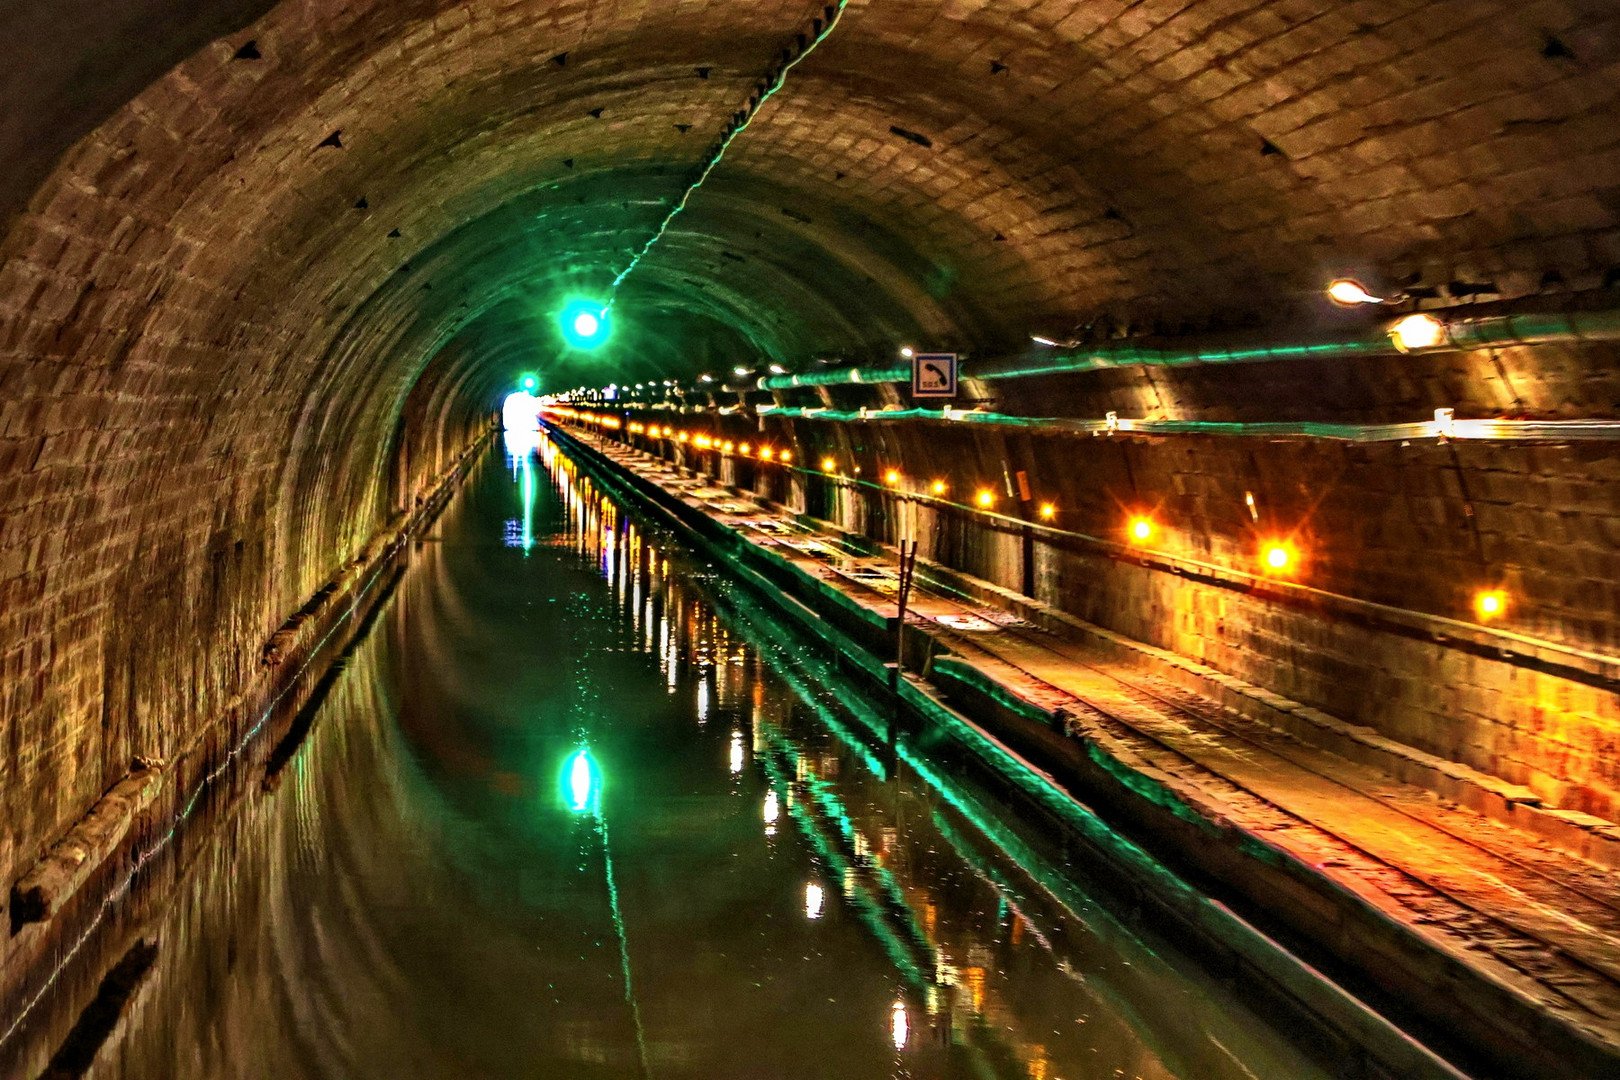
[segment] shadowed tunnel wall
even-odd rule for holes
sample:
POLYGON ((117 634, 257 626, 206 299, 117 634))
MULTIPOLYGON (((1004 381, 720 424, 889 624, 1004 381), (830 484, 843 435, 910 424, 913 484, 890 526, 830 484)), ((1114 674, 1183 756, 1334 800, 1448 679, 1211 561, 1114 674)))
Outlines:
MULTIPOLYGON (((1049 0, 1043 3, 861 0, 842 10, 800 0, 466 0, 254 2, 26 0, 0 11, 0 152, 0 651, 0 885, 15 881, 139 759, 168 760, 262 682, 265 640, 433 485, 482 432, 518 372, 539 371, 546 389, 692 376, 738 364, 887 359, 901 340, 988 357, 1024 349, 1031 332, 1079 338, 1361 326, 1364 316, 1325 309, 1321 286, 1340 273, 1440 301, 1590 302, 1620 281, 1616 12, 1606 0, 1049 0), (601 294, 666 214, 729 123, 759 111, 688 211, 616 295, 617 340, 590 357, 561 349, 551 319, 567 293, 601 294), (761 89, 837 17, 838 26, 767 102, 761 89)), ((1479 414, 1613 415, 1612 353, 1604 349, 1505 350, 1321 378, 1274 367, 1252 377, 1090 375, 1042 386, 1027 410, 1122 413, 1215 419, 1269 401, 1296 415, 1340 410, 1419 420, 1430 407, 1478 403, 1479 414)), ((1245 450, 1219 445, 1192 463, 1143 446, 1136 475, 1236 487, 1245 450)), ((1048 447, 1045 467, 1075 506, 1108 489, 1087 459, 1048 447)), ((903 460, 920 473, 946 445, 917 432, 903 460)), ((1529 453, 1510 473, 1566 468, 1559 454, 1529 453)), ((1396 537, 1389 559, 1424 556, 1422 536, 1396 537)), ((1529 486, 1518 497, 1553 511, 1563 491, 1529 486)), ((1569 631, 1609 642, 1591 619, 1569 631)), ((1581 579, 1613 589, 1607 565, 1581 579)))

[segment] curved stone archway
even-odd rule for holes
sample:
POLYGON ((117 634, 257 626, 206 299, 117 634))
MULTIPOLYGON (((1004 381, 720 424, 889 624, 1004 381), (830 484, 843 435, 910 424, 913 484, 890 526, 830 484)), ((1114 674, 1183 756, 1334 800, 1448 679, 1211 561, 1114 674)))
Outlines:
MULTIPOLYGON (((560 349, 552 315, 569 293, 602 294, 654 231, 765 77, 812 44, 837 11, 805 0, 298 0, 29 2, 1 14, 0 151, 14 163, 0 182, 0 730, 7 744, 0 794, 0 883, 13 880, 141 758, 168 759, 242 697, 268 636, 437 482, 482 431, 516 372, 539 370, 551 390, 828 359, 886 361, 909 340, 990 358, 1024 349, 1030 336, 1346 324, 1320 298, 1334 275, 1461 300, 1569 299, 1620 283, 1620 14, 1608 0, 1044 0, 859 0, 757 113, 704 188, 617 294, 617 341, 589 358, 560 349)), ((1537 383, 1518 411, 1572 417, 1613 411, 1611 351, 1475 356, 1452 372, 1385 367, 1359 384, 1187 374, 1116 376, 1124 400, 1219 420, 1262 402, 1320 394, 1359 418, 1472 393, 1494 379, 1537 383)), ((1027 408, 1105 404, 1097 391, 1038 385, 1027 408)))

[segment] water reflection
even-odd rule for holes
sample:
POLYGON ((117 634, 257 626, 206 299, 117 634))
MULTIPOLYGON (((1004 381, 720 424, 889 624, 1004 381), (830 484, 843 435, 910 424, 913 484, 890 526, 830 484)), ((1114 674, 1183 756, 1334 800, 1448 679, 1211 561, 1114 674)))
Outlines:
POLYGON ((575 814, 600 815, 602 782, 600 772, 586 747, 582 747, 570 757, 565 774, 570 808, 575 814))
POLYGON ((630 519, 543 436, 476 475, 417 559, 376 634, 355 654, 275 791, 256 791, 225 813, 214 841, 193 853, 162 926, 159 965, 97 1073, 109 1077, 751 1077, 1312 1078, 1322 1074, 1172 950, 1127 930, 984 792, 906 752, 895 767, 867 742, 884 720, 727 583, 630 519))

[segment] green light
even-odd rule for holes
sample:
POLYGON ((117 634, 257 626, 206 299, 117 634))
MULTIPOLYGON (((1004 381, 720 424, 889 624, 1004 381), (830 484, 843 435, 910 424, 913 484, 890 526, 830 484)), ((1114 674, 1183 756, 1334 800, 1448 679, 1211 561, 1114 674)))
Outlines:
POLYGON ((571 811, 576 814, 598 815, 600 811, 602 780, 600 772, 588 749, 582 746, 569 760, 564 770, 563 779, 564 797, 571 811))
POLYGON ((607 307, 600 302, 589 300, 574 300, 565 305, 561 315, 561 329, 564 337, 570 346, 580 349, 593 349, 606 342, 609 331, 607 307))
POLYGON ((538 379, 533 375, 525 375, 521 381, 522 388, 526 391, 532 391, 536 389, 538 385, 538 379))

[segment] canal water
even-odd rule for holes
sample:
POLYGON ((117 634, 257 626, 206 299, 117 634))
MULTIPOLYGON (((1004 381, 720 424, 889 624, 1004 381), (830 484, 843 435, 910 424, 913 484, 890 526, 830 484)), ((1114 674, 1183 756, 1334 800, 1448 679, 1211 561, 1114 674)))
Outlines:
POLYGON ((1064 866, 1044 834, 971 780, 871 738, 882 717, 738 588, 606 499, 544 436, 508 436, 415 550, 396 595, 304 721, 309 730, 220 816, 205 849, 191 854, 152 939, 156 958, 89 1074, 130 1080, 502 1078, 767 1078, 1012 1077, 1077 1080, 1305 1080, 1324 1075, 1308 1056, 1152 931, 1117 915, 1080 866, 1064 866))

